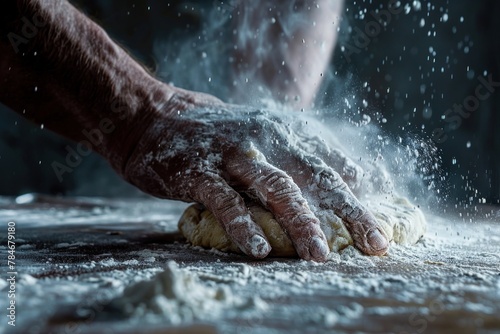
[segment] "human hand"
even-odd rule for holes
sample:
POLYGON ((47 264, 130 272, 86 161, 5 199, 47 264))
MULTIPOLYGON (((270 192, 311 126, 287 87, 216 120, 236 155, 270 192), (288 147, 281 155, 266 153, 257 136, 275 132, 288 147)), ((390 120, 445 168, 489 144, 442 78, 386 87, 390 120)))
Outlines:
POLYGON ((383 255, 389 246, 387 240, 372 214, 364 208, 349 189, 359 184, 361 170, 337 150, 331 150, 319 139, 302 132, 275 114, 226 104, 208 95, 176 89, 175 93, 163 110, 147 116, 154 119, 151 126, 145 131, 126 163, 123 172, 125 178, 145 192, 157 197, 202 203, 212 212, 232 240, 246 254, 258 258, 264 258, 271 251, 270 246, 261 228, 254 222, 241 194, 258 199, 263 206, 270 210, 292 241, 300 257, 307 260, 324 261, 329 253, 328 246, 318 220, 311 209, 310 204, 317 210, 332 210, 345 221, 356 245, 360 250, 370 255, 383 255))

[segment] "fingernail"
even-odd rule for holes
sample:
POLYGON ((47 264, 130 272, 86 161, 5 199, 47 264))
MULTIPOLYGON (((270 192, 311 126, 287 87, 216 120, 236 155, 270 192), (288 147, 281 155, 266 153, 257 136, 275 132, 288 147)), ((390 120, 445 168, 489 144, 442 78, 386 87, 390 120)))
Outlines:
POLYGON ((309 247, 309 251, 316 261, 325 261, 330 251, 330 250, 326 242, 322 239, 318 237, 313 237, 310 242, 309 247))
POLYGON ((388 242, 386 238, 376 229, 370 231, 367 236, 367 241, 371 248, 374 250, 378 253, 383 252, 381 255, 387 250, 388 246, 388 242))
POLYGON ((248 245, 249 243, 249 248, 251 255, 255 257, 256 258, 263 258, 267 256, 271 250, 271 248, 268 242, 262 236, 258 235, 253 235, 249 240, 248 245))

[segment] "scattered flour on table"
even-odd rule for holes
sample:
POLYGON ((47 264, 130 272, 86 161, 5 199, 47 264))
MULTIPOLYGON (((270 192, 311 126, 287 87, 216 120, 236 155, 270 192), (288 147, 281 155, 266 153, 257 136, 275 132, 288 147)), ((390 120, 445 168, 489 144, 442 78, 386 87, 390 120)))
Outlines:
MULTIPOLYGON (((199 247, 194 252, 192 247, 182 244, 167 245, 163 248, 145 246, 139 251, 135 249, 111 251, 104 247, 101 254, 73 263, 58 261, 56 256, 61 250, 54 247, 42 250, 23 249, 22 269, 33 276, 20 276, 17 286, 23 307, 19 314, 19 325, 42 324, 57 310, 67 311, 69 304, 85 310, 100 295, 108 296, 125 320, 115 318, 102 320, 102 332, 108 328, 112 330, 125 323, 139 329, 152 322, 164 324, 186 324, 196 320, 212 322, 223 332, 234 333, 241 329, 256 333, 276 333, 274 325, 285 326, 288 333, 301 333, 313 330, 344 333, 342 326, 354 327, 360 332, 367 331, 366 320, 376 316, 383 319, 402 319, 404 326, 411 314, 428 315, 437 309, 441 312, 435 323, 429 322, 429 327, 446 321, 452 324, 458 319, 482 317, 490 328, 500 328, 498 322, 500 290, 499 251, 493 237, 498 231, 496 222, 487 224, 460 223, 431 216, 429 233, 414 246, 391 245, 388 255, 383 257, 366 257, 351 246, 331 256, 326 263, 321 264, 293 259, 267 259, 263 261, 253 261, 245 257, 199 247), (164 271, 162 267, 167 259, 176 259, 182 270, 171 264, 164 271), (46 263, 43 259, 49 256, 55 259, 46 263), (151 263, 146 260, 155 257, 156 261, 151 263), (135 258, 142 265, 137 268, 135 258), (173 291, 169 298, 168 291, 173 291)), ((35 243, 38 236, 27 236, 28 227, 20 222, 26 243, 35 243)), ((53 215, 40 211, 37 221, 53 221, 53 215)), ((7 284, 0 279, 0 291, 7 292, 7 284)), ((0 307, 5 308, 7 299, 2 299, 0 307)), ((7 331, 7 325, 2 323, 0 329, 7 331)), ((408 333, 418 329, 407 327, 408 333)), ((170 226, 175 229, 174 217, 170 226)), ((104 221, 103 217, 95 217, 99 221, 104 221)), ((95 239, 87 242, 98 244, 95 239)), ((183 206, 174 212, 182 212, 183 206)))
POLYGON ((226 309, 238 310, 244 313, 246 310, 265 309, 268 304, 257 298, 242 298, 235 295, 229 287, 222 285, 212 288, 201 283, 196 275, 179 268, 174 261, 170 261, 165 270, 157 274, 150 280, 138 282, 125 288, 122 295, 114 299, 110 304, 111 308, 134 319, 140 319, 147 318, 151 321, 159 320, 163 323, 179 324, 196 320, 209 320, 219 318, 226 309))

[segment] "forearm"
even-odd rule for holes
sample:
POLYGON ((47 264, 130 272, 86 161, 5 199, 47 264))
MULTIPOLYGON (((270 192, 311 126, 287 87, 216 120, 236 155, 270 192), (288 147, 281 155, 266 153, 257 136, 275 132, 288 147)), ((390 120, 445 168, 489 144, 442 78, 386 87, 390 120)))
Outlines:
POLYGON ((343 6, 343 0, 296 0, 285 2, 267 0, 257 1, 242 1, 238 10, 237 21, 238 29, 235 67, 238 77, 236 95, 244 98, 248 91, 245 80, 254 85, 262 85, 272 93, 273 97, 280 101, 296 107, 309 107, 313 101, 322 80, 322 75, 327 69, 337 37, 337 29, 343 6))
POLYGON ((147 118, 159 109, 171 98, 173 91, 169 86, 160 83, 152 77, 122 49, 113 42, 101 28, 64 0, 26 0, 22 1, 10 1, 2 5, 0 28, 0 101, 15 111, 45 127, 76 141, 86 141, 96 151, 108 158, 119 172, 125 161, 128 151, 132 149, 142 131, 139 127, 147 128, 152 120, 147 118), (128 136, 132 126, 134 136, 128 136), (89 133, 94 135, 94 140, 89 140, 89 133), (98 131, 102 136, 99 140, 98 131))

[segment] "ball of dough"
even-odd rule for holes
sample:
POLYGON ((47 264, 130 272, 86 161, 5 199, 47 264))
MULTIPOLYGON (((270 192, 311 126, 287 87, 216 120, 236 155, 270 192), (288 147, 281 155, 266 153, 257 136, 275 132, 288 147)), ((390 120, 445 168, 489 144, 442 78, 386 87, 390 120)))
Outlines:
MULTIPOLYGON (((384 197, 374 197, 366 201, 366 205, 376 218, 389 240, 401 244, 414 244, 426 233, 426 222, 423 213, 405 198, 395 197, 388 198, 384 197)), ((182 233, 191 244, 207 248, 214 248, 221 251, 241 253, 238 247, 231 241, 221 225, 217 221, 211 212, 199 205, 195 204, 188 207, 179 220, 179 228, 182 233)), ((283 257, 295 257, 297 254, 290 239, 282 229, 271 213, 258 204, 252 202, 247 204, 256 223, 260 225, 269 241, 272 248, 270 256, 283 257)), ((353 241, 343 221, 331 210, 313 210, 321 223, 321 228, 325 234, 331 251, 338 252, 350 245, 353 245, 353 241)))

